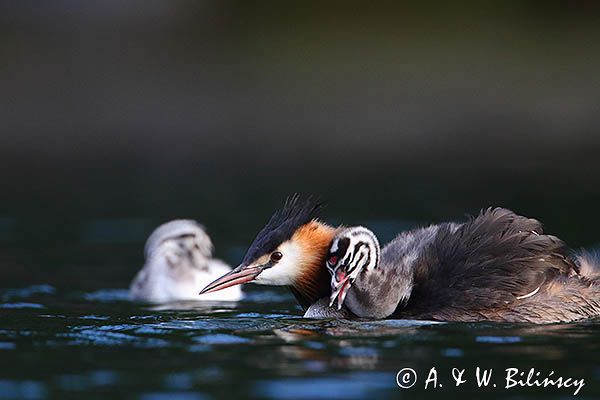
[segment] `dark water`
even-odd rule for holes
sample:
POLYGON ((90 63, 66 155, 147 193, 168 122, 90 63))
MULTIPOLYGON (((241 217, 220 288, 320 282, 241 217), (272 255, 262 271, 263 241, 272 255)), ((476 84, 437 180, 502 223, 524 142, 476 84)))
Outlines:
MULTIPOLYGON (((34 241, 7 241, 0 252, 0 399, 77 398, 194 399, 237 398, 292 399, 426 398, 450 398, 479 397, 525 399, 538 398, 572 398, 575 388, 505 387, 506 368, 517 368, 527 374, 532 367, 541 381, 554 371, 553 377, 585 379, 577 398, 600 398, 600 321, 544 326, 487 324, 446 324, 411 321, 362 322, 302 319, 300 309, 286 289, 246 285, 246 298, 238 303, 176 303, 160 306, 129 302, 125 288, 141 264, 142 242, 154 227, 152 221, 119 220, 93 224, 70 242, 34 241), (419 379, 411 389, 402 389, 396 384, 397 373, 404 368, 413 368, 419 379), (477 388, 476 367, 494 370, 488 388, 477 388), (465 383, 456 388, 452 376, 453 368, 464 369, 465 383), (434 366, 439 378, 424 389, 428 374, 434 366)), ((384 243, 400 231, 412 227, 412 222, 359 221, 373 228, 384 243)), ((224 245, 217 241, 217 254, 232 264, 241 258, 245 249, 244 243, 224 245)), ((253 236, 250 226, 243 235, 253 236)))
POLYGON ((554 370, 554 377, 585 379, 585 384, 576 397, 592 399, 600 397, 600 322, 544 326, 480 324, 445 324, 411 321, 360 322, 307 320, 302 318, 291 296, 284 291, 252 286, 247 288, 247 298, 238 304, 220 303, 207 304, 175 303, 159 307, 129 302, 124 289, 106 289, 90 292, 60 290, 48 284, 0 290, 0 399, 74 398, 206 399, 217 398, 314 399, 405 398, 457 398, 467 396, 502 398, 571 398, 576 388, 505 388, 505 369, 513 367, 527 372, 534 367, 542 380, 554 370), (396 383, 397 371, 411 367, 419 376, 414 388, 402 390, 396 383), (477 388, 475 374, 477 367, 494 370, 489 388, 477 388), (431 367, 437 368, 439 388, 423 389, 431 367), (456 389, 451 368, 465 369, 463 377, 468 381, 456 389))

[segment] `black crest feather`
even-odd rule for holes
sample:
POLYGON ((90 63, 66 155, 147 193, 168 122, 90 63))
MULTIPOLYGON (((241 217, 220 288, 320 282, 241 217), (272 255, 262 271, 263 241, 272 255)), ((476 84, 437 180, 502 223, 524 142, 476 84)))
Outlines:
POLYGON ((283 208, 274 213, 267 224, 258 234, 249 248, 242 262, 248 264, 263 255, 272 252, 282 243, 291 238, 298 228, 308 223, 315 218, 317 213, 323 206, 324 202, 314 202, 310 197, 302 201, 297 193, 287 198, 283 208))

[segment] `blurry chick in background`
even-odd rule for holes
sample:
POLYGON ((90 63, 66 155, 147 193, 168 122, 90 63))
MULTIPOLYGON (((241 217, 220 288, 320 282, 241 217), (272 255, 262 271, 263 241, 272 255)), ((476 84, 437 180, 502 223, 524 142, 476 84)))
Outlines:
POLYGON ((133 300, 147 301, 160 303, 179 300, 236 301, 242 298, 241 286, 236 286, 217 292, 199 295, 200 290, 219 277, 232 269, 222 261, 212 257, 213 245, 203 226, 193 220, 173 220, 158 227, 149 237, 145 246, 145 264, 135 277, 130 286, 130 295, 133 300))

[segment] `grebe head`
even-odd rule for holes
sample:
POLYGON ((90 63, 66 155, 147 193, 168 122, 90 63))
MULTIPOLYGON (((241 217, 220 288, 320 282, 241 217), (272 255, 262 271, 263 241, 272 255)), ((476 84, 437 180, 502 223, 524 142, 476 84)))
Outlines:
POLYGON ((379 262, 380 254, 380 246, 377 238, 373 232, 362 226, 345 228, 337 234, 332 241, 326 261, 326 265, 331 275, 331 291, 330 306, 332 306, 337 299, 337 307, 340 309, 350 288, 362 271, 369 270, 376 268, 379 262))
POLYGON ((211 239, 205 231, 203 226, 193 220, 174 220, 161 225, 151 234, 146 243, 144 251, 146 261, 148 261, 163 257, 172 265, 178 264, 180 260, 187 259, 193 267, 202 268, 206 267, 206 260, 212 257, 213 245, 211 239))
POLYGON ((216 280, 203 289, 201 294, 216 291, 235 285, 251 282, 267 285, 286 286, 292 286, 305 294, 301 297, 312 300, 313 295, 322 294, 320 289, 313 282, 317 274, 322 278, 324 273, 327 282, 327 274, 322 264, 335 230, 327 225, 320 222, 315 219, 316 212, 321 208, 321 204, 314 204, 310 200, 300 201, 299 196, 295 195, 289 198, 282 209, 275 213, 264 228, 260 231, 249 248, 240 265, 229 273, 216 280))

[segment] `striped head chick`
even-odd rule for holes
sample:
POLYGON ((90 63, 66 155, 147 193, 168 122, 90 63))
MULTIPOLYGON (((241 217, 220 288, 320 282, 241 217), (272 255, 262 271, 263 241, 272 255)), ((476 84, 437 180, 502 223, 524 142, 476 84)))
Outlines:
POLYGON ((202 289, 201 294, 221 290, 228 287, 245 283, 278 286, 289 286, 300 304, 305 310, 318 299, 329 296, 329 275, 324 265, 330 243, 338 230, 316 219, 316 215, 322 204, 315 204, 309 200, 301 201, 299 196, 295 195, 287 199, 283 208, 275 213, 263 229, 258 233, 239 266, 202 289))
POLYGON ((337 233, 332 242, 329 251, 326 261, 327 268, 331 275, 331 287, 330 306, 333 306, 336 301, 338 310, 342 308, 349 291, 357 279, 362 275, 370 272, 376 269, 379 263, 380 255, 380 247, 378 239, 373 232, 362 226, 346 228, 337 233))

